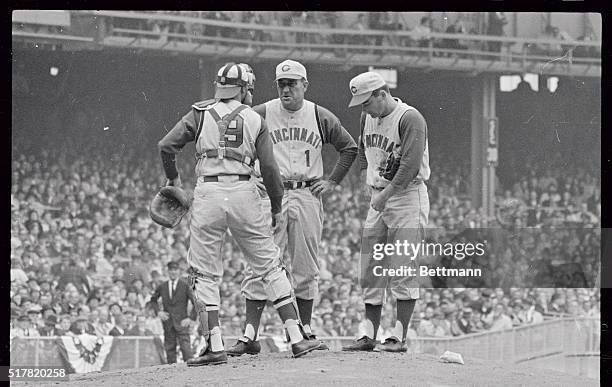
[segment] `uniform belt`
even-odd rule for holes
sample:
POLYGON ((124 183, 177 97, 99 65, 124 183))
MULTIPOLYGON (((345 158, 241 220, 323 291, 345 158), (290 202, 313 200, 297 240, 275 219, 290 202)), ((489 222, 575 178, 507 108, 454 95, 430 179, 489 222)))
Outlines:
POLYGON ((286 189, 297 189, 309 187, 313 185, 316 181, 316 180, 305 181, 301 181, 287 180, 288 181, 283 181, 283 187, 286 189))
MULTIPOLYGON (((422 183, 424 181, 420 179, 414 179, 408 184, 411 185, 418 185, 422 183)), ((381 191, 386 187, 379 187, 371 186, 371 188, 377 191, 381 191)))
POLYGON ((230 181, 246 181, 250 180, 251 175, 221 175, 217 176, 202 176, 203 182, 209 182, 230 181))

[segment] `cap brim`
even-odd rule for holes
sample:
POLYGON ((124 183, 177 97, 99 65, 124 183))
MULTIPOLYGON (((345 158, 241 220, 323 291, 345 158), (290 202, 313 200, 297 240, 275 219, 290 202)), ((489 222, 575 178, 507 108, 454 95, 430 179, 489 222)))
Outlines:
POLYGON ((350 102, 348 107, 352 107, 360 105, 367 101, 370 97, 372 93, 371 91, 368 92, 363 94, 355 95, 352 98, 350 102))
POLYGON ((307 79, 301 75, 297 74, 278 74, 275 79, 276 81, 280 79, 295 79, 299 80, 303 78, 307 79))
POLYGON ((225 99, 232 98, 239 94, 241 87, 239 86, 223 87, 217 86, 215 92, 214 98, 219 99, 225 99))

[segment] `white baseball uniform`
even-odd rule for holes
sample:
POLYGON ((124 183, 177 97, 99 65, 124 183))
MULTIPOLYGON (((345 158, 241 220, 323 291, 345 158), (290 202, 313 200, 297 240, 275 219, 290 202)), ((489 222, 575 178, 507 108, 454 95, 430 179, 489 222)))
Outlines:
POLYGON ((418 267, 418 259, 412 260, 405 255, 399 256, 395 255, 387 256, 382 262, 372 259, 372 244, 377 243, 388 243, 393 244, 397 241, 415 243, 421 242, 425 225, 428 223, 429 203, 427 188, 424 182, 429 179, 430 173, 425 121, 416 109, 395 98, 398 103, 395 109, 388 115, 381 118, 373 118, 365 113, 362 119, 362 133, 360 141, 360 157, 367 159, 366 183, 373 188, 373 197, 393 181, 383 178, 380 173, 385 167, 388 156, 393 152, 398 158, 403 152, 400 131, 407 135, 415 121, 424 128, 425 136, 423 155, 421 159, 416 161, 419 165, 415 178, 388 199, 383 210, 379 212, 370 207, 364 225, 362 240, 362 270, 361 277, 365 303, 376 305, 383 304, 385 289, 389 288, 394 298, 403 300, 419 298, 419 285, 417 279, 409 276, 399 277, 373 277, 372 268, 377 265, 396 268, 400 266, 418 267))
MULTIPOLYGON (((296 297, 309 300, 315 299, 317 295, 319 274, 318 251, 321 238, 323 219, 323 207, 321 198, 313 195, 308 187, 323 177, 322 145, 330 142, 340 153, 340 157, 329 179, 339 183, 350 167, 356 155, 357 146, 351 136, 341 124, 337 117, 328 110, 305 99, 302 108, 295 112, 284 109, 279 98, 253 108, 264 117, 273 143, 274 153, 285 188, 283 199, 282 222, 281 231, 275 235, 275 241, 284 253, 283 262, 288 269, 296 297)), ((266 299, 260 279, 247 266, 247 274, 242 284, 242 291, 246 298, 254 300, 266 299)))

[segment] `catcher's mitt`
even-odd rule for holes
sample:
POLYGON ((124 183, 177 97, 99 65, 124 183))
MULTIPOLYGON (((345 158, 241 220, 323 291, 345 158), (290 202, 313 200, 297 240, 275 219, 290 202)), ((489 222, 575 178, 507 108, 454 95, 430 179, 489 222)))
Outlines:
POLYGON ((168 228, 172 228, 179 224, 182 218, 188 211, 191 204, 191 200, 187 193, 180 188, 172 186, 164 186, 160 190, 153 199, 150 204, 149 212, 152 220, 164 227, 168 228))
POLYGON ((396 157, 392 151, 388 157, 384 169, 380 168, 379 175, 389 181, 393 179, 399 168, 400 164, 400 157, 396 157))

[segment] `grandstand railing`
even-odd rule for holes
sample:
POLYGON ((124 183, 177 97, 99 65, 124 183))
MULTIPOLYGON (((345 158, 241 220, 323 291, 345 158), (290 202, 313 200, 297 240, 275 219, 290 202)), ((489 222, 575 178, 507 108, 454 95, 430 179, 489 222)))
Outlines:
MULTIPOLYGON (((147 50, 163 50, 221 58, 260 59, 274 59, 290 57, 304 61, 337 65, 347 68, 357 65, 392 66, 402 69, 415 68, 462 71, 475 74, 482 72, 535 72, 554 75, 601 76, 601 41, 568 41, 544 39, 463 34, 431 33, 425 36, 413 31, 391 31, 273 26, 215 20, 158 13, 127 11, 72 11, 73 17, 91 17, 97 23, 111 26, 104 34, 95 36, 95 45, 147 50), (204 34, 159 32, 143 29, 111 27, 123 21, 168 22, 202 26, 204 34), (223 29, 234 33, 235 37, 205 35, 211 27, 217 31, 223 29), (496 42, 505 48, 498 52, 488 51, 484 48, 490 42, 496 42), (460 41, 468 49, 454 49, 443 46, 450 41, 460 41), (530 47, 561 48, 556 52, 534 53, 530 47), (256 31, 268 39, 255 41, 249 38, 248 31, 256 31), (574 55, 578 49, 587 52, 600 51, 587 57, 574 55), (429 39, 426 47, 412 46, 422 38, 429 39), (274 41, 273 35, 283 36, 285 41, 274 41), (381 44, 375 46, 377 39, 381 44)), ((13 40, 32 40, 36 37, 13 28, 13 40)), ((63 35, 57 33, 56 38, 61 40, 63 35)))
MULTIPOLYGON (((576 356, 598 356, 600 352, 600 317, 578 317, 545 321, 541 323, 517 327, 510 330, 500 331, 489 331, 456 337, 443 337, 439 338, 419 337, 410 343, 410 352, 415 353, 423 353, 441 355, 445 350, 461 353, 465 360, 472 358, 495 361, 514 362, 523 362, 553 355, 576 356)), ((114 339, 118 341, 112 356, 108 369, 135 368, 160 364, 159 347, 154 344, 155 337, 131 337, 121 336, 114 339)), ((17 349, 14 342, 11 346, 11 365, 62 366, 61 360, 55 349, 57 337, 28 337, 19 339, 17 349)), ((322 337, 332 350, 340 350, 342 346, 353 340, 353 337, 322 337)), ((238 338, 228 336, 226 342, 238 338)))

